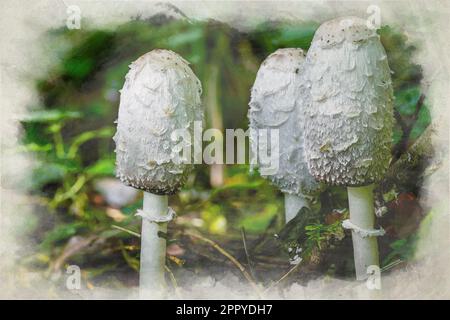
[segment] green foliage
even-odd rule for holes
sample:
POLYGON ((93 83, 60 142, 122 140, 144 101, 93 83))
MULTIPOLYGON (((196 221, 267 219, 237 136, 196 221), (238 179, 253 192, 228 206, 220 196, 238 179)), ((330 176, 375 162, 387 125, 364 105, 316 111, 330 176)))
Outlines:
POLYGON ((66 77, 78 85, 90 75, 97 68, 103 63, 106 56, 111 53, 111 46, 113 45, 114 37, 113 33, 102 31, 95 31, 90 34, 80 46, 74 48, 66 58, 62 61, 62 76, 66 77))
POLYGON ((382 267, 388 265, 398 259, 403 261, 407 261, 413 259, 417 243, 418 237, 414 234, 404 239, 399 239, 394 241, 390 244, 391 252, 383 259, 382 263, 382 267))
POLYGON ((403 131, 401 127, 397 124, 394 126, 392 138, 392 143, 393 145, 397 145, 400 142, 403 135, 403 131))
POLYGON ((431 123, 431 115, 429 110, 427 106, 423 105, 420 109, 418 113, 417 119, 412 127, 409 138, 411 140, 416 140, 425 130, 431 123))
POLYGON ((47 232, 43 240, 40 245, 43 248, 47 250, 61 242, 68 239, 72 236, 77 234, 85 225, 81 222, 73 222, 71 223, 62 224, 47 232))
POLYGON ((104 158, 106 159, 101 159, 96 162, 92 165, 86 168, 86 172, 88 175, 95 176, 113 176, 115 171, 115 160, 111 158, 104 158))
POLYGON ((243 228, 250 233, 261 233, 267 229, 272 219, 276 216, 280 209, 276 204, 268 203, 262 212, 259 212, 251 216, 246 216, 241 220, 239 225, 243 228))
POLYGON ((413 58, 417 48, 409 42, 407 37, 404 33, 397 29, 389 26, 384 26, 378 31, 382 43, 386 51, 390 68, 393 72, 392 78, 394 90, 396 92, 407 87, 419 84, 422 78, 422 66, 413 63, 413 58))
MULTIPOLYGON (((49 212, 54 213, 65 212, 57 215, 53 228, 40 233, 41 242, 40 249, 44 252, 52 252, 55 247, 63 246, 67 240, 76 235, 80 235, 91 230, 97 230, 99 223, 103 223, 104 213, 99 214, 89 201, 90 181, 100 176, 113 176, 114 168, 112 155, 108 153, 91 165, 86 166, 82 155, 79 151, 82 146, 90 141, 111 140, 114 129, 110 126, 106 126, 100 129, 68 134, 63 131, 78 121, 84 121, 85 117, 81 112, 56 109, 44 110, 31 112, 27 117, 22 119, 26 132, 25 137, 26 145, 19 151, 26 152, 36 152, 37 163, 32 173, 29 185, 32 191, 43 196, 49 212)), ((44 226, 37 224, 38 230, 44 226)))
POLYGON ((394 143, 399 143, 405 134, 408 134, 405 138, 409 141, 413 141, 418 138, 431 123, 431 117, 430 112, 426 103, 426 99, 422 95, 421 91, 418 85, 414 85, 400 90, 395 93, 395 110, 398 114, 397 119, 398 123, 396 125, 393 136, 394 143))
POLYGON ((412 116, 416 111, 416 106, 419 100, 421 94, 420 89, 417 85, 413 87, 407 88, 403 90, 396 92, 395 97, 395 106, 396 108, 402 116, 412 116))
POLYGON ((58 163, 42 163, 33 170, 31 182, 31 188, 34 190, 38 190, 43 187, 50 183, 56 183, 62 181, 65 177, 68 171, 66 166, 62 165, 58 163))
MULTIPOLYGON (((246 128, 248 124, 246 116, 250 90, 261 61, 278 48, 297 47, 308 49, 319 23, 315 22, 296 24, 277 22, 260 24, 254 31, 242 32, 217 22, 153 21, 137 19, 119 26, 113 31, 83 29, 75 30, 60 29, 49 32, 50 45, 58 53, 60 61, 45 78, 36 80, 36 87, 42 103, 38 111, 34 111, 22 119, 24 131, 21 152, 34 153, 37 163, 30 180, 30 192, 42 199, 50 222, 38 223, 34 235, 40 243, 39 263, 51 263, 70 238, 76 235, 93 235, 102 238, 100 252, 80 254, 91 277, 115 268, 139 269, 138 247, 134 236, 112 228, 112 223, 137 232, 139 220, 133 219, 133 215, 142 205, 142 198, 121 208, 111 208, 95 193, 93 185, 97 178, 114 176, 114 158, 112 138, 119 100, 118 90, 122 87, 130 63, 141 55, 155 48, 171 49, 185 57, 201 81, 204 90, 203 99, 207 113, 208 127, 212 122, 210 108, 218 111, 224 128, 246 128), (110 210, 118 210, 126 218, 116 222, 110 210), (214 70, 218 71, 216 78, 212 77, 214 70)), ((319 200, 323 210, 313 209, 304 211, 282 229, 283 195, 257 174, 248 174, 248 165, 227 167, 224 186, 210 189, 208 166, 198 166, 182 192, 170 199, 183 221, 190 220, 182 228, 195 228, 223 239, 236 239, 242 245, 241 230, 245 229, 249 237, 262 237, 279 233, 279 241, 286 249, 293 246, 303 249, 302 257, 310 257, 317 252, 329 250, 330 244, 342 245, 343 232, 340 219, 331 223, 325 221, 334 209, 345 208, 347 204, 345 189, 332 187, 323 192, 319 200)), ((416 49, 399 30, 386 26, 379 31, 393 74, 396 111, 399 115, 393 134, 394 144, 401 144, 407 132, 407 145, 419 137, 431 121, 429 109, 426 103, 418 105, 421 97, 420 82, 422 75, 421 67, 413 63, 412 58, 416 49)), ((384 261, 388 263, 398 257, 409 259, 413 247, 407 239, 395 239, 384 261)), ((272 255, 281 255, 278 245, 272 255)), ((266 241, 257 244, 263 247, 266 241)))
POLYGON ((67 111, 56 109, 51 110, 39 110, 31 112, 24 117, 21 121, 28 123, 42 123, 55 122, 79 118, 81 117, 81 113, 74 111, 67 111))
POLYGON ((300 24, 278 23, 264 23, 260 25, 252 32, 248 36, 253 46, 258 50, 255 50, 257 54, 260 54, 260 59, 263 59, 267 56, 266 53, 270 53, 280 48, 298 47, 304 49, 308 49, 313 38, 315 32, 319 25, 317 22, 308 22, 300 24))

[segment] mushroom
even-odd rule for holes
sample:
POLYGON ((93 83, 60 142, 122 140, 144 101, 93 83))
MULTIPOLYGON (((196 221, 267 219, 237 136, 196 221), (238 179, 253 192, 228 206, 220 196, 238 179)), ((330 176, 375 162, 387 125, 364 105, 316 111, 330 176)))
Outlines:
POLYGON ((142 297, 160 297, 165 291, 164 275, 166 250, 166 241, 161 235, 167 232, 167 223, 173 219, 175 214, 168 206, 168 196, 177 192, 184 183, 193 166, 191 162, 175 161, 172 152, 176 143, 170 136, 176 129, 187 130, 192 135, 195 121, 202 121, 203 117, 200 98, 202 85, 189 66, 188 62, 172 51, 157 49, 145 54, 132 63, 121 92, 116 134, 113 138, 116 144, 116 175, 125 184, 144 191, 143 210, 139 210, 137 214, 143 218, 142 224, 140 266, 140 291, 142 297))
POLYGON ((375 236, 384 235, 384 230, 374 230, 374 204, 373 193, 374 183, 380 181, 388 168, 391 157, 391 140, 393 124, 393 94, 390 71, 385 51, 375 30, 369 29, 365 20, 355 17, 335 19, 324 23, 317 29, 306 59, 307 85, 310 89, 311 108, 304 109, 306 118, 305 131, 305 153, 310 173, 319 181, 334 185, 348 187, 348 195, 350 219, 343 222, 343 227, 351 229, 353 242, 356 275, 357 279, 367 279, 369 266, 379 266, 378 248, 375 236))
POLYGON ((301 208, 310 206, 309 201, 314 193, 318 191, 321 186, 308 171, 306 162, 304 158, 303 131, 303 114, 301 110, 307 106, 303 97, 307 96, 305 92, 306 88, 301 82, 304 66, 305 54, 302 49, 292 48, 279 49, 266 58, 258 71, 251 93, 248 116, 250 123, 250 141, 253 154, 257 156, 264 141, 259 141, 263 138, 261 134, 262 130, 278 129, 279 141, 278 149, 279 153, 278 171, 266 173, 267 165, 258 157, 256 164, 260 169, 260 174, 281 190, 285 196, 285 217, 286 223, 295 217, 301 208))

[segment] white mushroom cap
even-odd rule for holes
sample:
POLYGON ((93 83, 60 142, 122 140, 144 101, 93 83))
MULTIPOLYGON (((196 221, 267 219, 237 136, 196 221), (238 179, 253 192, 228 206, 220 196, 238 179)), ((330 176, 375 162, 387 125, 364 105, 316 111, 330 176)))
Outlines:
POLYGON ((306 109, 305 147, 309 170, 316 179, 335 185, 356 186, 368 185, 381 179, 389 165, 391 154, 391 141, 393 122, 393 95, 390 72, 385 51, 375 30, 367 28, 365 20, 353 16, 329 21, 321 25, 316 32, 306 59, 307 77, 309 82, 311 97, 311 107, 306 109))
MULTIPOLYGON (((321 187, 310 174, 304 157, 303 134, 303 119, 301 109, 307 106, 301 98, 306 88, 301 85, 301 76, 304 66, 305 54, 303 50, 294 48, 276 50, 262 64, 257 74, 251 93, 250 108, 248 114, 252 136, 250 137, 251 147, 255 154, 258 147, 257 142, 258 129, 279 129, 279 168, 277 173, 263 176, 268 179, 284 193, 297 194, 312 193, 321 187)), ((262 167, 265 165, 258 162, 258 166, 262 167)))
POLYGON ((114 139, 116 146, 116 174, 125 184, 140 189, 156 194, 173 194, 182 186, 187 176, 192 168, 191 164, 176 163, 171 156, 172 148, 178 143, 171 140, 171 133, 177 129, 188 129, 193 137, 193 121, 202 121, 203 117, 200 98, 201 92, 201 83, 190 68, 187 61, 172 51, 156 49, 142 56, 130 65, 124 86, 121 91, 117 130, 114 139))

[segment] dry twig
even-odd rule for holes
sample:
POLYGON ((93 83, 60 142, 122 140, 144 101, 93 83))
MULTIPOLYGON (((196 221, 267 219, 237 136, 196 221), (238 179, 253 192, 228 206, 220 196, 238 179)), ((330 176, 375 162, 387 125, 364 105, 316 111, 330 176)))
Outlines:
POLYGON ((251 275, 253 279, 256 279, 255 275, 253 270, 251 261, 247 246, 247 240, 245 230, 245 228, 242 228, 241 231, 243 244, 245 253, 247 260, 248 267, 251 275))

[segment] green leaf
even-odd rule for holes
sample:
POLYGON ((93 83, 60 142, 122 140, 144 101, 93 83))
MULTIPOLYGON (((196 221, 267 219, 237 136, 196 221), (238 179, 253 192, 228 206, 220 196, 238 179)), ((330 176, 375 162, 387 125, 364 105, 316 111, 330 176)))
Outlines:
POLYGON ((421 94, 420 90, 418 86, 414 86, 400 91, 395 93, 395 107, 399 112, 403 116, 410 116, 414 114, 416 110, 416 106, 421 94))
POLYGON ((113 176, 115 171, 115 163, 114 159, 101 159, 97 161, 97 162, 86 169, 87 174, 91 175, 92 176, 113 176))
POLYGON ((415 123, 411 131, 409 138, 413 140, 417 139, 425 130, 431 123, 431 115, 429 110, 427 106, 424 104, 419 112, 417 121, 415 123))
POLYGON ((67 75, 73 78, 80 79, 84 78, 90 73, 94 66, 94 62, 91 59, 87 58, 74 58, 69 60, 68 60, 64 66, 64 70, 67 75))
POLYGON ((46 184, 55 182, 59 182, 63 180, 68 171, 66 167, 60 164, 54 163, 43 163, 37 167, 33 170, 31 184, 31 188, 35 190, 39 189, 46 185, 46 184))
POLYGON ((384 258, 382 266, 385 266, 397 259, 406 260, 411 260, 414 256, 418 238, 416 234, 412 234, 412 235, 406 238, 397 240, 390 244, 391 252, 384 258))
POLYGON ((401 139, 403 135, 403 132, 399 125, 398 124, 394 126, 392 136, 392 142, 394 145, 400 142, 401 139))
POLYGON ((393 71, 392 78, 394 90, 396 92, 403 88, 407 88, 415 85, 419 85, 422 78, 422 67, 419 65, 414 63, 414 56, 417 49, 409 40, 406 34, 402 30, 388 26, 384 26, 378 30, 382 44, 386 51, 389 65, 392 71, 393 71))
POLYGON ((272 40, 273 44, 278 47, 298 47, 306 49, 310 46, 311 41, 318 26, 319 25, 313 24, 309 24, 305 25, 285 26, 281 29, 279 36, 272 40))
POLYGON ((264 184, 265 182, 264 180, 260 179, 260 180, 249 182, 237 183, 229 184, 219 187, 215 189, 211 192, 210 200, 217 196, 218 195, 226 191, 231 191, 235 192, 249 190, 255 189, 256 190, 264 184))
POLYGON ((67 56, 63 59, 62 68, 62 75, 66 78, 73 80, 79 84, 89 76, 96 69, 113 50, 111 50, 114 42, 115 35, 113 32, 97 31, 88 33, 88 35, 80 45, 75 47, 67 53, 67 56))
POLYGON ((60 241, 65 240, 78 233, 79 229, 80 229, 84 226, 84 222, 72 222, 74 223, 62 224, 57 226, 53 229, 45 234, 43 241, 41 243, 41 247, 45 249, 49 249, 56 243, 60 241))
POLYGON ((245 217, 240 221, 239 226, 244 228, 250 233, 260 233, 266 230, 273 218, 278 212, 278 206, 274 204, 268 204, 264 209, 264 210, 253 215, 249 215, 245 217))
POLYGON ((227 229, 227 220, 224 215, 221 206, 217 205, 208 206, 202 211, 201 216, 204 221, 209 232, 213 234, 224 234, 227 229))
POLYGON ((24 152, 49 152, 51 149, 52 151, 52 145, 50 144, 41 145, 33 142, 22 146, 18 147, 18 150, 24 152))
POLYGON ((383 194, 383 199, 385 202, 389 202, 397 199, 398 195, 397 190, 396 192, 395 188, 393 188, 387 192, 383 194))
POLYGON ((75 157, 77 153, 80 146, 84 143, 90 140, 98 138, 112 138, 112 136, 114 132, 114 128, 112 127, 105 127, 100 129, 91 131, 87 131, 82 133, 75 137, 67 153, 67 157, 70 159, 75 157))
POLYGON ((167 43, 170 47, 175 48, 184 45, 192 43, 201 39, 203 35, 203 30, 200 28, 194 28, 196 29, 188 30, 189 31, 179 33, 172 36, 167 39, 167 43))

